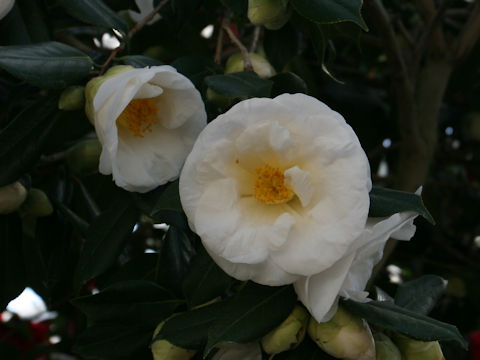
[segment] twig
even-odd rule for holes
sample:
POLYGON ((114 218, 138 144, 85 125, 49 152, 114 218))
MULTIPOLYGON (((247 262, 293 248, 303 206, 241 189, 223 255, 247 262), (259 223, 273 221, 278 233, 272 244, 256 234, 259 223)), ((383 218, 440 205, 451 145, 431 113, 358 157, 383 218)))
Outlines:
POLYGON ((102 66, 102 67, 99 73, 99 76, 103 75, 107 69, 109 65, 113 60, 117 53, 124 49, 124 45, 122 44, 112 51, 107 59, 102 66))
POLYGON ((156 13, 157 13, 171 0, 163 0, 146 16, 131 29, 128 34, 129 39, 130 39, 139 31, 150 21, 152 20, 156 13))
POLYGON ((214 61, 216 64, 220 64, 221 62, 223 46, 223 42, 224 32, 223 27, 220 27, 218 33, 218 35, 216 45, 216 49, 215 54, 214 61))
POLYGON ((236 36, 231 29, 226 19, 223 19, 222 24, 223 29, 225 30, 230 38, 235 44, 239 49, 242 55, 244 62, 244 70, 247 71, 253 71, 253 67, 251 61, 250 56, 247 49, 242 43, 236 36))
POLYGON ((459 61, 467 55, 473 47, 477 41, 480 35, 480 2, 477 1, 460 35, 455 46, 455 60, 459 61))
POLYGON ((250 45, 250 50, 248 50, 252 53, 256 51, 258 44, 260 36, 261 30, 261 26, 255 26, 253 36, 252 41, 250 45))

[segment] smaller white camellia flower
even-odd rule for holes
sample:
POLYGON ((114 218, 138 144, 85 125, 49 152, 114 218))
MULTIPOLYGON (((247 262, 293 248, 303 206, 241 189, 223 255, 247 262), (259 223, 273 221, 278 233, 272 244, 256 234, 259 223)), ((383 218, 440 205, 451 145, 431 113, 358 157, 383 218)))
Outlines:
POLYGON ((138 69, 128 66, 117 66, 112 68, 103 76, 92 79, 86 86, 86 113, 93 124, 102 147, 99 170, 103 174, 112 174, 116 184, 128 191, 147 192, 178 177, 186 157, 190 151, 197 136, 206 124, 206 113, 200 94, 188 78, 178 73, 173 67, 165 65, 138 69))
POLYGON ((15 3, 15 0, 1 0, 0 3, 0 19, 4 18, 11 10, 13 7, 15 3))
POLYGON ((386 218, 368 218, 371 184, 369 163, 356 135, 342 116, 315 98, 302 94, 284 94, 272 99, 250 99, 239 103, 207 125, 198 138, 184 165, 180 179, 180 198, 191 227, 200 237, 206 249, 218 265, 231 276, 241 280, 251 280, 261 284, 275 286, 293 283, 300 299, 318 322, 327 321, 335 313, 338 296, 364 301, 367 293, 363 291, 374 264, 378 261, 389 236, 406 240, 414 235, 413 213, 399 213, 386 218))
MULTIPOLYGON (((137 22, 137 23, 141 21, 149 14, 154 10, 154 0, 135 0, 135 4, 136 4, 139 10, 139 12, 138 12, 132 10, 128 10, 129 14, 129 15, 133 21, 137 22)), ((161 17, 158 13, 154 15, 154 17, 146 24, 151 25, 161 19, 161 17)))

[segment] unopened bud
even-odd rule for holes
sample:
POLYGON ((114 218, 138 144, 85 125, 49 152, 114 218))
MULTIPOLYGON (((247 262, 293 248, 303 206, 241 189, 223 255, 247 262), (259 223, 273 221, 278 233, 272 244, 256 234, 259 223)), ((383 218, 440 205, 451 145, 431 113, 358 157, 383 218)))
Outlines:
POLYGON ((440 345, 438 341, 426 342, 415 340, 401 334, 397 334, 394 339, 396 344, 401 352, 403 360, 445 360, 440 345))
POLYGON ((94 123, 94 107, 93 105, 94 99, 99 88, 103 83, 104 81, 125 71, 132 69, 133 67, 129 65, 118 65, 110 68, 104 75, 93 78, 86 84, 85 91, 85 112, 88 118, 93 125, 94 123))
POLYGON ((399 350, 395 345, 390 338, 382 333, 376 333, 374 336, 376 356, 376 360, 402 360, 401 354, 399 350))
POLYGON ((85 88, 82 86, 72 86, 65 89, 60 96, 58 104, 58 108, 61 110, 71 111, 72 110, 78 110, 84 108, 85 98, 85 88))
POLYGON ((288 0, 249 0, 248 5, 248 17, 251 22, 256 25, 264 25, 267 29, 274 30, 280 29, 289 19, 291 13, 287 10, 288 0))
POLYGON ((309 336, 316 342, 319 347, 329 354, 340 359, 351 360, 375 360, 375 350, 374 341, 369 327, 365 320, 355 317, 339 306, 336 314, 330 321, 323 323, 319 323, 312 317, 309 322, 308 331, 309 336))
POLYGON ((69 167, 73 172, 80 174, 89 174, 98 171, 99 162, 99 158, 102 150, 102 147, 99 141, 95 139, 82 141, 76 144, 69 149, 66 154, 66 160, 69 167))
POLYGON ((302 307, 297 305, 292 312, 282 323, 269 333, 262 338, 262 347, 267 354, 276 354, 297 347, 303 340, 305 336, 309 318, 310 317, 307 311, 302 307))
MULTIPOLYGON (((268 78, 273 76, 276 72, 272 65, 262 56, 258 54, 254 53, 249 53, 254 72, 260 77, 263 78, 268 78)), ((244 71, 244 61, 241 53, 236 53, 229 57, 226 63, 225 70, 226 74, 244 71)))
POLYGON ((25 187, 18 181, 17 182, 4 186, 0 187, 0 214, 4 215, 16 211, 25 200, 27 196, 27 191, 25 187))
POLYGON ((21 210, 23 214, 35 217, 39 217, 51 215, 53 211, 53 207, 48 197, 41 189, 31 188, 28 192, 27 197, 25 201, 22 205, 21 210))
MULTIPOLYGON (((151 348, 154 360, 188 360, 192 358, 195 354, 197 350, 190 350, 184 349, 174 345, 166 340, 162 339, 163 340, 158 340, 152 343, 151 348)), ((155 330, 153 335, 153 339, 155 338, 162 328, 165 322, 161 322, 155 330)))

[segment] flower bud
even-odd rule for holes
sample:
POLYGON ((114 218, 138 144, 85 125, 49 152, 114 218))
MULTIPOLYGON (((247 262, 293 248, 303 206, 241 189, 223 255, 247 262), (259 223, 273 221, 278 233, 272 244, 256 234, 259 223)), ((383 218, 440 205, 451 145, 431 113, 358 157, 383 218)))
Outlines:
POLYGON ((18 181, 17 182, 4 186, 0 187, 0 214, 4 215, 16 211, 25 200, 27 196, 27 191, 25 187, 18 181))
POLYGON ((31 188, 28 193, 27 197, 21 208, 22 214, 37 217, 47 216, 53 213, 53 207, 48 197, 41 189, 31 188))
POLYGON ((91 79, 87 84, 85 88, 85 111, 88 118, 94 126, 94 111, 93 102, 96 94, 98 90, 105 80, 118 74, 125 71, 132 69, 133 67, 129 65, 118 65, 110 68, 104 75, 97 77, 91 79))
MULTIPOLYGON (((250 60, 251 60, 254 72, 261 78, 268 78, 272 76, 276 73, 274 69, 270 63, 266 59, 260 55, 255 53, 250 53, 250 60)), ((229 57, 226 63, 225 70, 225 74, 233 73, 238 72, 244 71, 244 61, 241 53, 236 53, 229 57)))
POLYGON ((401 352, 403 360, 445 360, 440 345, 438 341, 426 342, 415 340, 401 334, 397 334, 394 339, 396 344, 401 352))
POLYGON ((310 317, 307 311, 301 306, 296 305, 293 311, 282 323, 269 333, 262 338, 262 347, 267 354, 276 354, 297 347, 304 339, 309 318, 310 317))
POLYGON ((376 333, 374 336, 376 356, 376 360, 402 360, 401 354, 399 350, 395 345, 390 338, 382 333, 376 333))
MULTIPOLYGON (((189 350, 178 347, 167 341, 168 340, 163 340, 158 340, 152 343, 151 348, 154 360, 188 360, 192 358, 195 354, 197 350, 189 350)), ((165 322, 161 322, 154 331, 153 338, 155 338, 160 331, 163 326, 165 322)))
POLYGON ((83 86, 70 86, 64 90, 60 96, 58 104, 58 109, 67 111, 74 110, 78 110, 84 107, 85 99, 85 94, 83 86))
POLYGON ((274 30, 280 29, 289 19, 291 14, 287 8, 288 0, 249 0, 248 5, 248 17, 251 22, 256 25, 264 25, 267 29, 274 30))
POLYGON ((99 161, 100 156, 102 149, 100 142, 96 139, 91 139, 80 142, 76 144, 69 149, 66 154, 66 160, 69 167, 73 172, 80 174, 89 174, 98 171, 99 161))
POLYGON ((375 360, 375 350, 374 341, 369 327, 365 320, 355 317, 339 306, 336 314, 330 321, 323 323, 319 323, 312 317, 309 322, 308 333, 321 349, 333 356, 341 359, 350 360, 375 360))

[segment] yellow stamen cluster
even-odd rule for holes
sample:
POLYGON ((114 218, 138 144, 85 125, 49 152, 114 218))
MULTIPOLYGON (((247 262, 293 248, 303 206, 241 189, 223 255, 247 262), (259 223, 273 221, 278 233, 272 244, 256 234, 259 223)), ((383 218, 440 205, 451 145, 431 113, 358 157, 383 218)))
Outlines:
POLYGON ((283 172, 277 167, 273 167, 267 164, 262 166, 257 167, 255 171, 258 175, 254 185, 254 192, 253 197, 260 202, 267 204, 282 204, 291 200, 295 194, 292 190, 285 185, 283 172))
POLYGON ((133 99, 123 111, 117 119, 117 125, 121 125, 130 131, 135 136, 143 138, 145 133, 152 132, 152 126, 158 123, 157 116, 157 105, 149 98, 142 99, 133 99))

